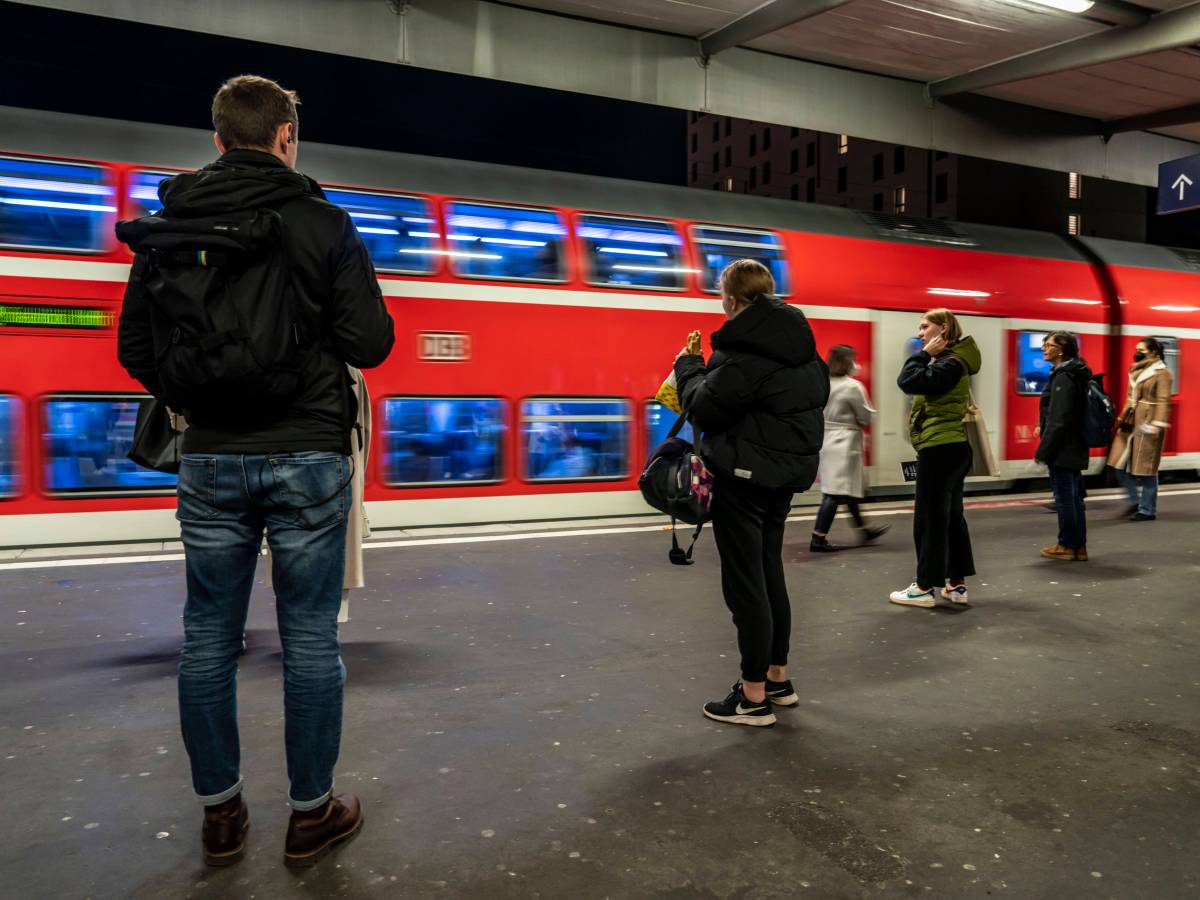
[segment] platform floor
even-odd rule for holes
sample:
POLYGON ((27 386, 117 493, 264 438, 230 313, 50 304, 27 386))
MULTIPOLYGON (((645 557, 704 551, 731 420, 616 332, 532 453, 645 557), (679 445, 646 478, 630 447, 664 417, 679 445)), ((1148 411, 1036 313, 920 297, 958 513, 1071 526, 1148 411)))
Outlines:
POLYGON ((806 552, 810 516, 791 526, 786 554, 795 618, 792 672, 803 701, 770 730, 717 725, 699 715, 703 701, 723 695, 737 674, 733 630, 720 599, 716 553, 706 532, 690 570, 666 564, 667 536, 641 521, 384 537, 365 556, 369 589, 356 593, 342 639, 349 676, 338 789, 362 795, 368 823, 357 841, 302 875, 284 869, 281 858, 286 817, 279 651, 269 591, 256 587, 240 684, 244 776, 252 821, 246 860, 227 870, 208 869, 199 860, 199 821, 176 719, 174 670, 180 634, 182 563, 176 558, 98 563, 84 552, 58 563, 37 554, 0 562, 0 781, 3 789, 0 895, 17 898, 136 897, 668 898, 672 900, 865 897, 1176 898, 1200 895, 1200 490, 1164 491, 1157 523, 1116 521, 1117 499, 1089 500, 1092 563, 1042 561, 1036 549, 1054 541, 1054 515, 1010 498, 969 513, 980 569, 969 610, 891 607, 885 595, 912 580, 910 516, 901 508, 882 510, 895 528, 880 546, 814 558, 806 552))

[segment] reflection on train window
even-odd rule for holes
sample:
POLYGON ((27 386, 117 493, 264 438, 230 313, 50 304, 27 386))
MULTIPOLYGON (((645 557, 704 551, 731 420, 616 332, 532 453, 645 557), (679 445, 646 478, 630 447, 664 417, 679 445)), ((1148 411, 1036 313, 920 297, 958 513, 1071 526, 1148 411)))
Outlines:
POLYGON ((44 403, 43 454, 45 458, 45 486, 51 493, 170 493, 177 481, 175 475, 142 468, 127 458, 133 437, 140 397, 135 395, 79 396, 55 396, 44 403))
POLYGON ((173 176, 174 173, 141 171, 132 173, 129 180, 127 201, 128 205, 128 213, 130 218, 137 218, 154 214, 163 208, 158 196, 158 190, 161 182, 173 176))
POLYGON ((598 215, 579 215, 577 231, 585 246, 588 271, 587 279, 589 284, 675 290, 683 288, 683 276, 686 271, 683 264, 682 240, 674 227, 668 223, 649 220, 617 218, 598 215))
POLYGON ((1015 391, 1020 395, 1040 395, 1048 383, 1052 365, 1043 358, 1042 348, 1048 332, 1022 331, 1017 334, 1016 373, 1015 391))
POLYGON ((783 256, 783 249, 780 239, 775 233, 716 226, 695 226, 692 231, 704 272, 704 290, 714 293, 719 292, 719 280, 721 272, 730 263, 738 259, 749 258, 755 259, 770 269, 775 282, 777 296, 783 296, 789 293, 786 265, 783 256))
POLYGON ((1153 336, 1163 347, 1163 361, 1167 367, 1172 377, 1172 396, 1177 395, 1180 391, 1180 344, 1178 338, 1166 336, 1153 336))
POLYGON ((0 395, 0 498, 12 497, 20 493, 19 462, 18 448, 21 431, 20 401, 16 397, 0 395))
POLYGON ((563 280, 563 244, 566 231, 557 213, 547 210, 505 207, 457 202, 447 204, 447 253, 456 274, 462 277, 530 281, 558 282, 563 280))
POLYGON ((325 193, 328 200, 346 210, 360 235, 377 271, 428 275, 434 271, 439 236, 436 218, 428 201, 421 198, 389 194, 381 194, 326 188, 325 193))
POLYGON ((525 479, 532 481, 593 480, 620 479, 628 474, 628 452, 631 415, 629 402, 621 400, 572 399, 536 399, 522 403, 521 427, 525 454, 525 479))
POLYGON ((104 171, 98 167, 79 164, 0 157, 0 246, 23 249, 79 251, 94 252, 104 249, 112 232, 116 209, 114 190, 106 181, 104 171))
POLYGON ((461 483, 484 483, 502 481, 502 450, 506 429, 506 411, 504 401, 487 398, 404 397, 385 399, 383 403, 383 481, 390 486, 446 485, 461 483))
MULTIPOLYGON (((646 403, 647 452, 650 453, 667 439, 668 432, 678 419, 678 414, 654 400, 646 403)), ((683 426, 678 436, 689 442, 694 442, 693 431, 691 423, 687 421, 683 426)))

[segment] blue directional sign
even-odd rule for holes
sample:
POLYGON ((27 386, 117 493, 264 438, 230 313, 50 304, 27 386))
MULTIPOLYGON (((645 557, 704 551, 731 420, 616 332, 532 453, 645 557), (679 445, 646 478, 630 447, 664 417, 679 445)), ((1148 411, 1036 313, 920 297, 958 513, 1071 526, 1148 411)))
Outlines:
POLYGON ((1160 164, 1158 171, 1158 198, 1157 211, 1159 215, 1185 211, 1200 207, 1200 153, 1160 164))

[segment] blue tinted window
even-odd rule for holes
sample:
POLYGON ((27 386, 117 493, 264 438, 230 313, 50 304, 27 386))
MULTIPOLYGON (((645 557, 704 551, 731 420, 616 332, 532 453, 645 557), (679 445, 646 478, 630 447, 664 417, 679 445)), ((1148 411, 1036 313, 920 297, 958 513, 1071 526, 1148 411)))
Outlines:
POLYGON ((112 231, 116 210, 114 190, 105 180, 105 172, 98 167, 55 162, 0 158, 0 246, 28 249, 95 251, 103 249, 112 231))
POLYGON ((635 219, 623 219, 594 215, 580 215, 577 232, 584 243, 589 270, 588 281, 593 284, 658 289, 679 289, 683 287, 684 264, 682 240, 673 226, 667 223, 635 219))
POLYGON ((18 447, 20 434, 20 403, 17 398, 9 396, 0 396, 0 498, 15 496, 20 490, 18 447))
POLYGON ((447 205, 447 252, 456 274, 463 277, 555 282, 563 280, 562 247, 566 231, 557 213, 547 210, 501 207, 458 202, 447 205))
MULTIPOLYGON (((653 401, 646 404, 646 422, 648 442, 647 451, 651 452, 667 438, 668 433, 678 418, 678 414, 659 403, 653 401)), ((678 436, 689 442, 694 442, 692 423, 686 422, 680 432, 678 436)))
POLYGON ((439 236, 436 218, 428 201, 420 198, 386 194, 376 194, 326 188, 326 199, 348 211, 378 271, 426 274, 434 271, 439 236))
POLYGON ((133 172, 130 177, 128 189, 128 213, 130 219, 154 214, 163 207, 158 197, 158 188, 161 182, 168 178, 172 177, 172 173, 150 172, 133 172))
POLYGON ((52 492, 164 492, 172 490, 176 482, 175 475, 142 468, 126 458, 133 439, 140 398, 122 397, 118 398, 73 398, 51 399, 45 403, 44 435, 45 479, 47 489, 52 492))
POLYGON ((1047 332, 1032 332, 1024 331, 1017 334, 1017 363, 1016 390, 1018 394, 1028 395, 1041 394, 1048 382, 1052 365, 1043 358, 1042 348, 1047 332))
POLYGON ((695 226, 693 233, 704 274, 704 290, 718 293, 720 274, 728 264, 738 259, 749 258, 757 260, 770 269, 776 285, 776 294, 782 296, 789 293, 789 286, 781 241, 775 233, 710 226, 695 226))
POLYGON ((631 416, 628 402, 620 400, 580 400, 556 399, 527 401, 522 406, 522 428, 525 453, 525 477, 530 480, 620 479, 628 474, 628 442, 631 416))
POLYGON ((504 403, 500 400, 476 398, 387 398, 383 407, 383 480, 390 485, 435 485, 468 482, 498 481, 502 479, 502 451, 506 428, 504 403))

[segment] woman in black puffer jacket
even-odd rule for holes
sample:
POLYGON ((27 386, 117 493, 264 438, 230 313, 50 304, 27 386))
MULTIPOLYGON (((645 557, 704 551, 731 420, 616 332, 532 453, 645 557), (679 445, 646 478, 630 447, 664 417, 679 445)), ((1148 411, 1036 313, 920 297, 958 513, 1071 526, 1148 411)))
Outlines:
POLYGON ((791 621, 782 557, 783 532, 794 492, 807 490, 815 480, 823 437, 823 409, 829 394, 828 370, 817 353, 811 329, 802 311, 775 298, 773 277, 764 265, 749 259, 732 262, 721 275, 722 304, 728 321, 711 338, 714 353, 706 366, 695 340, 676 358, 675 373, 681 403, 703 438, 702 456, 715 477, 712 518, 721 565, 723 595, 737 629, 742 678, 724 700, 706 703, 703 714, 718 721, 759 726, 775 724, 773 705, 792 706, 799 702, 786 673, 791 621))

